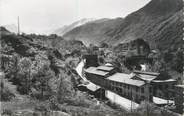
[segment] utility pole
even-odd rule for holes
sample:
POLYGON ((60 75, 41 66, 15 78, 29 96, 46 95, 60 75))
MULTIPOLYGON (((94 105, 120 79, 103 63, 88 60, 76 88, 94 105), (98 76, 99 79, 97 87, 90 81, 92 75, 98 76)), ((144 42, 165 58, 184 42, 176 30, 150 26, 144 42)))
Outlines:
POLYGON ((132 99, 133 101, 132 91, 132 87, 131 90, 131 113, 132 111, 133 107, 132 109, 133 104, 132 99))
POLYGON ((20 33, 20 25, 19 21, 19 17, 18 15, 17 21, 18 31, 17 35, 21 34, 20 33))
POLYGON ((149 105, 148 102, 149 104, 150 95, 150 91, 149 90, 150 86, 150 82, 147 82, 146 80, 146 82, 147 86, 146 84, 148 93, 147 96, 148 94, 147 98, 146 109, 147 113, 146 111, 147 115, 148 116, 149 116, 149 110, 150 110, 148 106, 149 105))

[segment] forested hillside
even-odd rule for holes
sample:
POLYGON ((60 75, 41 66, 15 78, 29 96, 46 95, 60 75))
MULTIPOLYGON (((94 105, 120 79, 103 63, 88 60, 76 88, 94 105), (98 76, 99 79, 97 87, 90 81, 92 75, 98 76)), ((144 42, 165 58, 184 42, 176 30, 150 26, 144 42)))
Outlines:
POLYGON ((14 115, 18 112, 22 112, 24 116, 27 115, 23 113, 35 113, 39 115, 40 112, 51 111, 49 110, 56 111, 60 110, 62 115, 80 115, 89 114, 100 115, 104 113, 121 115, 117 112, 106 105, 97 105, 95 100, 90 98, 88 95, 81 92, 77 89, 77 84, 81 83, 78 75, 75 70, 76 66, 80 60, 82 51, 86 51, 86 48, 81 41, 67 41, 62 38, 55 35, 46 36, 42 35, 25 35, 27 34, 17 35, 13 34, 1 26, 1 31, 2 37, 0 41, 2 46, 1 53, 1 71, 1 96, 2 108, 1 113, 4 114, 14 115), (21 111, 18 109, 21 108, 21 111))
POLYGON ((110 19, 103 21, 98 22, 98 20, 87 24, 85 24, 72 30, 64 35, 64 38, 69 39, 74 39, 83 41, 85 43, 99 44, 101 42, 105 42, 114 45, 132 40, 139 38, 141 38, 145 40, 150 44, 152 49, 160 49, 164 50, 166 49, 170 49, 170 48, 175 50, 181 46, 182 34, 183 23, 182 20, 182 13, 183 1, 181 0, 151 0, 149 3, 142 8, 130 14, 126 17, 124 18, 110 19))

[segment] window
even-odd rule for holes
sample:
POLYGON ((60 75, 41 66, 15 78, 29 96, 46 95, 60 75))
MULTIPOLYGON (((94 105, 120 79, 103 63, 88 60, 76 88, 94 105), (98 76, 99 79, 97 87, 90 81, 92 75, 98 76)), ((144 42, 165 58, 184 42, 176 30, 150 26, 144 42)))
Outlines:
POLYGON ((118 82, 115 82, 115 83, 116 88, 119 84, 118 82))
POLYGON ((124 88, 126 88, 126 85, 124 83, 124 88))
POLYGON ((162 85, 159 85, 159 89, 162 90, 162 85))
POLYGON ((141 88, 141 92, 144 93, 144 88, 141 88))
POLYGON ((149 96, 149 101, 152 101, 152 95, 149 96))
POLYGON ((138 95, 136 93, 136 98, 134 99, 138 99, 138 95))
POLYGON ((128 97, 131 97, 130 93, 128 91, 128 97))
POLYGON ((138 86, 137 88, 136 86, 136 92, 140 91, 139 90, 138 86))
POLYGON ((119 92, 119 88, 117 87, 115 87, 115 91, 119 92))
POLYGON ((152 93, 152 87, 149 87, 149 92, 152 93))
POLYGON ((156 90, 157 90, 157 86, 154 86, 153 89, 156 90))
POLYGON ((119 85, 118 81, 117 83, 116 81, 116 87, 120 86, 119 85))
POLYGON ((141 96, 141 101, 145 100, 145 97, 143 96, 141 96))
POLYGON ((122 93, 122 89, 120 88, 119 87, 119 92, 122 93))
POLYGON ((111 86, 114 86, 114 84, 112 80, 111 82, 111 86))
POLYGON ((174 83, 173 85, 172 83, 172 89, 176 88, 175 87, 174 83))
POLYGON ((117 92, 120 94, 122 94, 122 89, 121 88, 117 88, 117 92))
POLYGON ((127 96, 127 92, 125 92, 125 96, 127 96))
POLYGON ((168 85, 165 85, 165 89, 168 89, 168 85))

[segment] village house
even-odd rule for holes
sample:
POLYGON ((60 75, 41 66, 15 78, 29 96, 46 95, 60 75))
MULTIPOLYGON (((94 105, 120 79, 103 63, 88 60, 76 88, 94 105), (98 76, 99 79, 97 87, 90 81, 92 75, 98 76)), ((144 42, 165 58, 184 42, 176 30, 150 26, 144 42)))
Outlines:
POLYGON ((140 56, 146 56, 150 53, 150 49, 149 44, 142 39, 135 39, 135 40, 124 42, 118 45, 115 49, 116 52, 120 53, 120 54, 125 56, 125 57, 140 56))
POLYGON ((86 60, 85 64, 85 68, 91 67, 94 66, 94 67, 99 66, 98 60, 98 56, 96 55, 84 55, 83 58, 84 59, 86 60))

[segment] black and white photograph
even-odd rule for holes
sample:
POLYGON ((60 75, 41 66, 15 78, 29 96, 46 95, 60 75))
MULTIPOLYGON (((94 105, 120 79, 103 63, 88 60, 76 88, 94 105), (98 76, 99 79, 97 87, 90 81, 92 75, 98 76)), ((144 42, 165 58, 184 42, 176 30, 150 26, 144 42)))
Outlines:
POLYGON ((183 57, 184 16, 184 0, 0 0, 0 116, 184 116, 184 61, 183 57))

